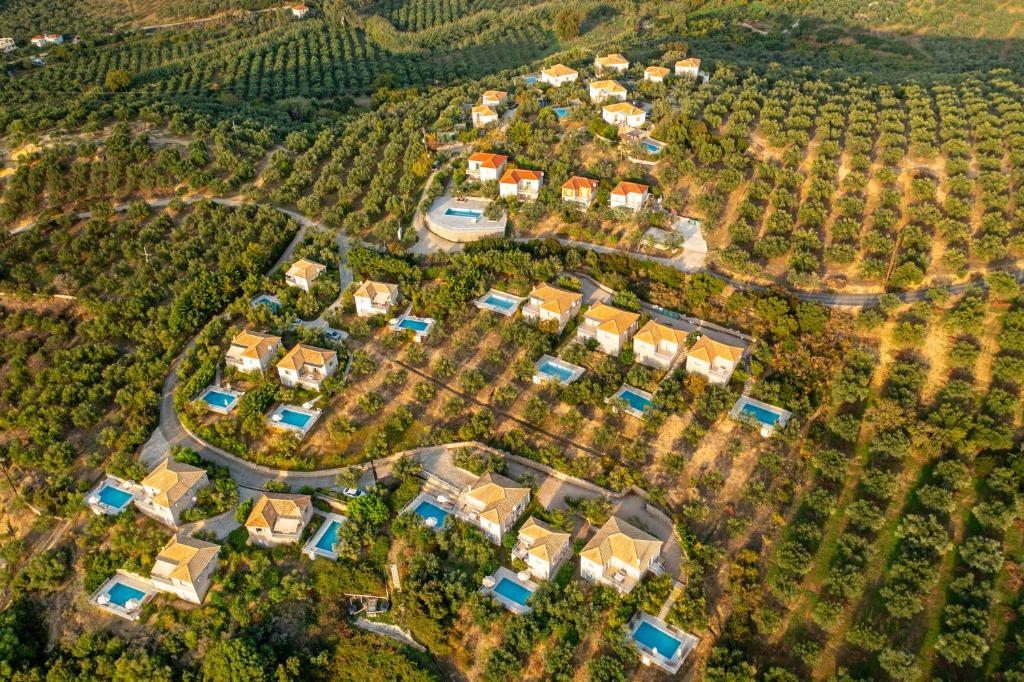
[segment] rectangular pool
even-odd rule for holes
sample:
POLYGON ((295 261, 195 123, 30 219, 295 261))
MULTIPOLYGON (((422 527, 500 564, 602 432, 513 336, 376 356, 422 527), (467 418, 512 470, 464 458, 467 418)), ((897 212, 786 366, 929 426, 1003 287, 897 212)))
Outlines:
POLYGON ((424 499, 415 509, 415 513, 425 520, 434 519, 436 528, 441 528, 446 520, 448 513, 436 505, 424 499))
POLYGON ((513 602, 522 606, 526 606, 528 599, 532 596, 533 592, 527 588, 503 576, 498 582, 493 589, 495 593, 513 602))
POLYGON ((322 534, 320 538, 315 545, 315 547, 325 553, 334 554, 334 546, 337 541, 338 528, 342 525, 336 520, 332 519, 326 529, 322 534))
POLYGON ((237 397, 230 393, 224 392, 214 389, 209 389, 203 396, 203 401, 213 407, 225 409, 236 401, 237 397))
POLYGON ((127 505, 134 496, 130 493, 108 484, 104 484, 97 493, 97 495, 102 503, 116 509, 120 509, 127 505))
POLYGON ((517 305, 517 301, 494 294, 490 294, 485 297, 484 302, 492 306, 507 312, 513 310, 517 305))
POLYGON ((134 599, 140 603, 146 595, 146 593, 133 587, 120 582, 114 582, 110 587, 106 593, 110 599, 111 603, 118 605, 116 606, 124 607, 129 600, 134 599))
POLYGON ((541 373, 554 378, 563 383, 567 382, 572 378, 575 373, 571 368, 565 367, 547 360, 545 360, 538 365, 537 369, 541 373))
POLYGON ((450 216, 468 218, 478 219, 483 215, 482 211, 471 209, 449 208, 445 210, 445 215, 450 216))
POLYGON ((281 417, 281 423, 299 429, 304 429, 313 417, 308 414, 290 409, 286 407, 281 409, 279 413, 281 417))
POLYGON ((636 393, 629 389, 626 389, 621 392, 620 397, 626 402, 629 407, 642 413, 645 413, 648 408, 652 405, 651 401, 645 397, 636 393))
POLYGON ((667 659, 673 659, 682 642, 670 634, 644 620, 636 629, 633 634, 633 638, 643 646, 656 651, 659 655, 667 659))
POLYGON ((281 307, 280 302, 268 295, 261 295, 252 300, 252 307, 256 307, 260 305, 266 305, 271 311, 275 313, 279 311, 281 307))
POLYGON ((422 332, 428 330, 429 325, 426 321, 408 318, 404 318, 397 324, 398 328, 412 330, 418 332, 422 332))
POLYGON ((656 154, 661 151, 661 147, 657 145, 650 142, 643 142, 642 145, 646 151, 652 154, 656 154))
POLYGON ((779 420, 781 416, 779 413, 751 403, 746 403, 741 410, 743 414, 753 418, 763 425, 774 426, 779 420))

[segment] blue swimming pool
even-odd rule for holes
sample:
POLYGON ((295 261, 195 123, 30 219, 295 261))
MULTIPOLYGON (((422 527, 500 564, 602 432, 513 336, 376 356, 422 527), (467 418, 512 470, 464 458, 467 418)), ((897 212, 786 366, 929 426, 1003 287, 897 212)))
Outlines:
POLYGON ((649 649, 656 650, 658 654, 668 659, 672 659, 680 646, 681 642, 670 634, 644 620, 639 626, 633 634, 633 638, 639 643, 649 649))
POLYGON ((108 484, 104 484, 97 493, 99 498, 102 503, 116 509, 122 509, 132 499, 133 495, 127 492, 108 484))
POLYGON ((517 301, 495 294, 490 294, 485 297, 484 302, 487 304, 507 312, 513 310, 517 305, 517 301))
POLYGON ((444 215, 459 217, 478 219, 483 215, 482 211, 473 209, 447 208, 444 215))
POLYGON ((778 413, 754 404, 746 403, 742 409, 742 414, 753 418, 763 425, 774 426, 782 416, 778 413))
POLYGON ((334 546, 337 541, 337 532, 341 524, 336 520, 332 519, 320 538, 315 545, 316 548, 324 552, 334 554, 334 546))
POLYGON ((536 83, 538 81, 537 77, 533 75, 529 75, 524 78, 524 82, 528 85, 532 85, 536 83))
POLYGON ((553 109, 558 119, 564 118, 568 113, 568 107, 556 107, 553 109))
POLYGON ((415 513, 422 517, 424 520, 432 518, 436 520, 436 527, 442 527, 448 515, 448 513, 436 505, 424 499, 415 509, 415 513))
POLYGON ((661 147, 649 141, 644 141, 642 145, 646 151, 652 154, 658 153, 661 149, 661 147))
POLYGON ((145 597, 146 593, 121 582, 114 582, 106 592, 112 603, 122 607, 131 599, 141 601, 145 597))
POLYGON ((645 412, 653 404, 650 400, 643 396, 636 393, 629 389, 624 389, 619 397, 620 397, 626 402, 628 406, 640 412, 645 412))
POLYGON ((253 307, 264 305, 271 309, 275 313, 279 311, 281 306, 280 303, 275 300, 268 295, 262 295, 254 299, 252 303, 253 307))
POLYGON ((305 428, 312 418, 312 415, 287 408, 283 408, 280 412, 281 419, 281 423, 300 429, 305 428))
POLYGON ((397 326, 402 329, 409 329, 418 332, 423 332, 428 329, 429 325, 426 321, 408 318, 403 318, 397 326))
POLYGON ((203 396, 203 401, 209 404, 210 406, 225 409, 237 400, 237 396, 232 394, 214 389, 210 389, 203 396))
POLYGON ((504 597, 521 606, 526 606, 528 599, 532 596, 533 592, 527 588, 507 578, 502 577, 493 589, 495 593, 504 597))
POLYGON ((574 374, 574 370, 570 368, 554 363, 548 360, 545 360, 539 364, 537 369, 541 373, 557 379, 561 382, 564 383, 570 380, 574 374))

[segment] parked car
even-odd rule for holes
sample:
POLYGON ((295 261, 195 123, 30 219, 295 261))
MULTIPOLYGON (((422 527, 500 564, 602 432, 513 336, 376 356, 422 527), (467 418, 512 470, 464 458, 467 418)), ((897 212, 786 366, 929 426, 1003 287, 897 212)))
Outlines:
POLYGON ((352 498, 358 498, 363 496, 367 493, 363 490, 358 488, 346 488, 341 492, 346 496, 352 498))

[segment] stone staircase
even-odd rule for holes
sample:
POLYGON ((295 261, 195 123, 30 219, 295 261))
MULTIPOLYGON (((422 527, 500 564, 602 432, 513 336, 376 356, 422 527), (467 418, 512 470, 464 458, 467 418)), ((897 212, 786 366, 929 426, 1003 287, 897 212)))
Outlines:
POLYGON ((397 564, 390 564, 390 572, 395 591, 400 593, 401 589, 401 585, 397 564))
POLYGON ((677 581, 673 581, 673 589, 669 596, 660 609, 657 615, 657 618, 664 621, 674 604, 680 596, 682 596, 684 585, 677 581))

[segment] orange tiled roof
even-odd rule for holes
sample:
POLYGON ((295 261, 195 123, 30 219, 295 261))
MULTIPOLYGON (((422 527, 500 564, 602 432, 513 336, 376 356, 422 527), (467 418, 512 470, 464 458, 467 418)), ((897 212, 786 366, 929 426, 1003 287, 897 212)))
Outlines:
POLYGON ((693 347, 689 350, 688 355, 692 356, 710 363, 719 358, 728 360, 735 363, 742 357, 743 349, 720 342, 714 340, 705 335, 694 343, 693 347))
POLYGON ((475 152, 467 159, 471 162, 478 162, 481 167, 496 169, 504 165, 507 161, 508 157, 503 155, 483 152, 475 152))
POLYGON ((543 172, 525 169, 512 168, 505 171, 500 180, 500 184, 517 184, 522 181, 540 181, 543 177, 543 172))
POLYGON ((599 184, 599 181, 579 176, 572 176, 560 187, 564 190, 567 189, 577 193, 582 189, 596 190, 599 184))
POLYGON ((643 184, 625 181, 618 183, 611 193, 616 195, 643 194, 649 190, 648 186, 643 184))

